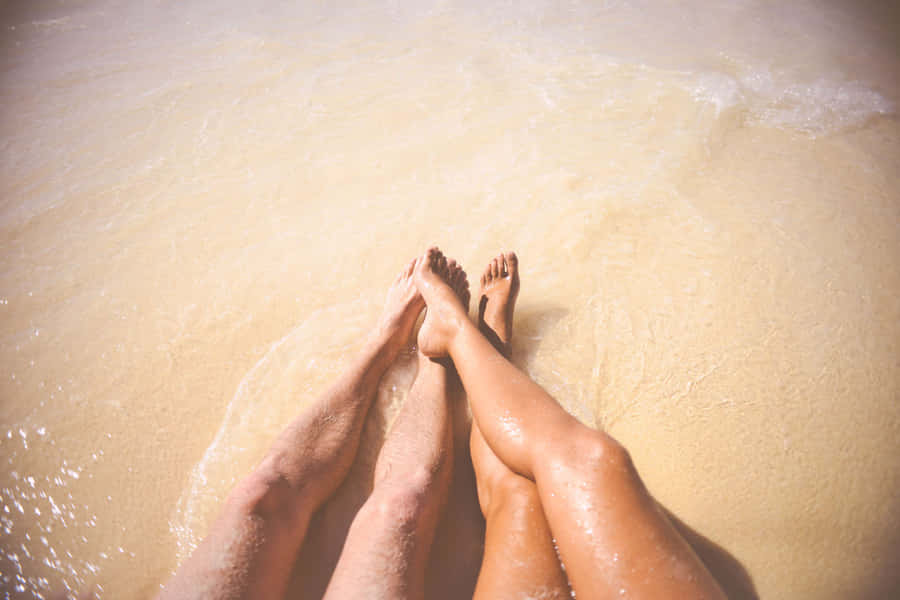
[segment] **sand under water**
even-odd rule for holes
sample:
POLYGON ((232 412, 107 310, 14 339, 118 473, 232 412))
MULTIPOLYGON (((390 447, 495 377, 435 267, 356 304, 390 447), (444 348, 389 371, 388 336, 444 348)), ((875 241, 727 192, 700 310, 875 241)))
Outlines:
MULTIPOLYGON (((515 360, 583 422, 607 429, 629 448, 652 493, 687 526, 728 552, 764 598, 883 598, 900 589, 900 300, 900 56, 897 14, 877 2, 683 2, 382 2, 292 3, 9 0, 3 4, 0 64, 0 495, 0 586, 5 598, 44 598, 63 590, 116 598, 149 598, 203 535, 223 495, 257 460, 275 433, 338 373, 379 311, 386 287, 403 264, 435 242, 477 277, 486 261, 503 248, 518 251, 523 279, 516 324, 515 360)), ((365 493, 368 465, 415 372, 405 359, 384 380, 351 485, 365 493)))

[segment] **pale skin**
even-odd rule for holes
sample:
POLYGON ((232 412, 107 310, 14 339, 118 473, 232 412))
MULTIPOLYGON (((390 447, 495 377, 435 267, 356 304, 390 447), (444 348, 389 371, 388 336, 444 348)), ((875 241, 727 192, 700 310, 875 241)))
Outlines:
MULTIPOLYGON (((398 599, 422 600, 425 596, 425 573, 431 546, 451 481, 453 465, 453 435, 450 403, 459 396, 459 384, 451 364, 430 359, 419 352, 419 370, 408 397, 389 432, 376 464, 374 490, 353 521, 343 550, 325 595, 326 600, 364 598, 389 600, 398 599)), ((466 307, 469 299, 468 284, 464 271, 452 261, 435 261, 435 268, 442 274, 460 306, 466 307)))
MULTIPOLYGON (((358 357, 330 390, 286 428, 261 464, 232 491, 218 520, 203 543, 169 582, 159 598, 282 598, 312 517, 346 477, 358 448, 362 427, 381 377, 407 342, 424 303, 412 280, 415 260, 397 278, 388 293, 384 314, 358 357)), ((374 489, 354 519, 324 597, 331 599, 353 598, 424 599, 426 565, 453 471, 453 442, 450 403, 459 400, 461 386, 449 361, 432 360, 419 352, 417 376, 379 454, 374 473, 374 489)), ((441 261, 438 268, 463 307, 470 300, 465 272, 453 261, 441 261)))
POLYGON ((438 248, 431 248, 416 265, 413 276, 428 308, 419 336, 419 350, 428 357, 451 357, 468 396, 475 422, 491 452, 513 472, 533 482, 551 533, 556 540, 569 582, 578 597, 587 598, 725 598, 721 588, 684 539, 676 531, 643 484, 626 450, 606 433, 586 427, 564 411, 553 398, 505 358, 470 320, 439 267, 443 258, 438 248))
MULTIPOLYGON (((346 476, 355 458, 363 425, 382 376, 408 342, 424 303, 412 279, 414 260, 398 276, 389 289, 381 318, 364 343, 361 351, 335 383, 309 408, 301 414, 283 431, 259 466, 230 492, 221 514, 202 543, 168 583, 158 597, 164 599, 202 598, 206 599, 279 598, 284 596, 294 561, 302 544, 312 516, 334 492, 346 476)), ((440 375, 426 369, 418 386, 424 392, 430 386, 441 386, 440 375)))

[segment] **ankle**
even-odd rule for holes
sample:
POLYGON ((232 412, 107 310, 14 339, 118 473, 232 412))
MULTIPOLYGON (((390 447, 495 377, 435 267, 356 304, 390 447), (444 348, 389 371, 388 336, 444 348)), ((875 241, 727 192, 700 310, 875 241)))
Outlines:
POLYGON ((394 362, 403 349, 405 345, 394 332, 389 331, 384 328, 379 327, 370 334, 364 343, 363 348, 363 354, 371 357, 374 362, 381 363, 388 365, 394 362))
POLYGON ((447 350, 450 358, 461 356, 464 349, 472 343, 473 337, 478 338, 483 336, 478 327, 466 317, 458 322, 451 333, 448 338, 447 350))

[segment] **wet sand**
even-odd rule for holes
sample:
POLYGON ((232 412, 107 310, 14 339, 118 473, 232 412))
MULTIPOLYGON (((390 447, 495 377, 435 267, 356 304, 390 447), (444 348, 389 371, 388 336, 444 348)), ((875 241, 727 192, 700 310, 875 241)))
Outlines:
MULTIPOLYGON (((0 494, 0 588, 12 598, 48 597, 51 590, 94 591, 107 599, 151 596, 203 534, 223 495, 256 461, 279 428, 330 382, 379 312, 384 292, 400 266, 434 242, 461 261, 473 278, 500 249, 515 249, 523 262, 513 358, 582 421, 608 430, 629 448, 650 490, 680 521, 726 550, 749 574, 761 598, 880 598, 898 590, 900 400, 900 153, 895 22, 863 5, 775 8, 749 2, 712 10, 693 3, 676 15, 641 3, 502 6, 461 3, 429 6, 255 7, 194 3, 140 7, 92 0, 75 5, 51 2, 4 8, 0 93, 0 248, 5 259, 0 288, 0 494)), ((350 489, 364 495, 379 439, 404 398, 415 367, 405 359, 384 380, 350 489)))

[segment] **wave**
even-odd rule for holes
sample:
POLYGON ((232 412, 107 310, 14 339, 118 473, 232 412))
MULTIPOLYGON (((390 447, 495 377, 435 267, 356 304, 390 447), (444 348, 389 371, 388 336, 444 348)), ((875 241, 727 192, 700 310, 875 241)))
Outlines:
POLYGON ((786 81, 787 77, 774 75, 767 69, 757 68, 736 76, 718 72, 707 72, 696 75, 687 75, 684 83, 696 100, 714 105, 717 114, 736 107, 743 107, 747 114, 746 120, 752 123, 792 129, 813 136, 825 135, 864 125, 873 117, 894 114, 895 105, 882 95, 859 82, 821 78, 811 81, 786 81))

